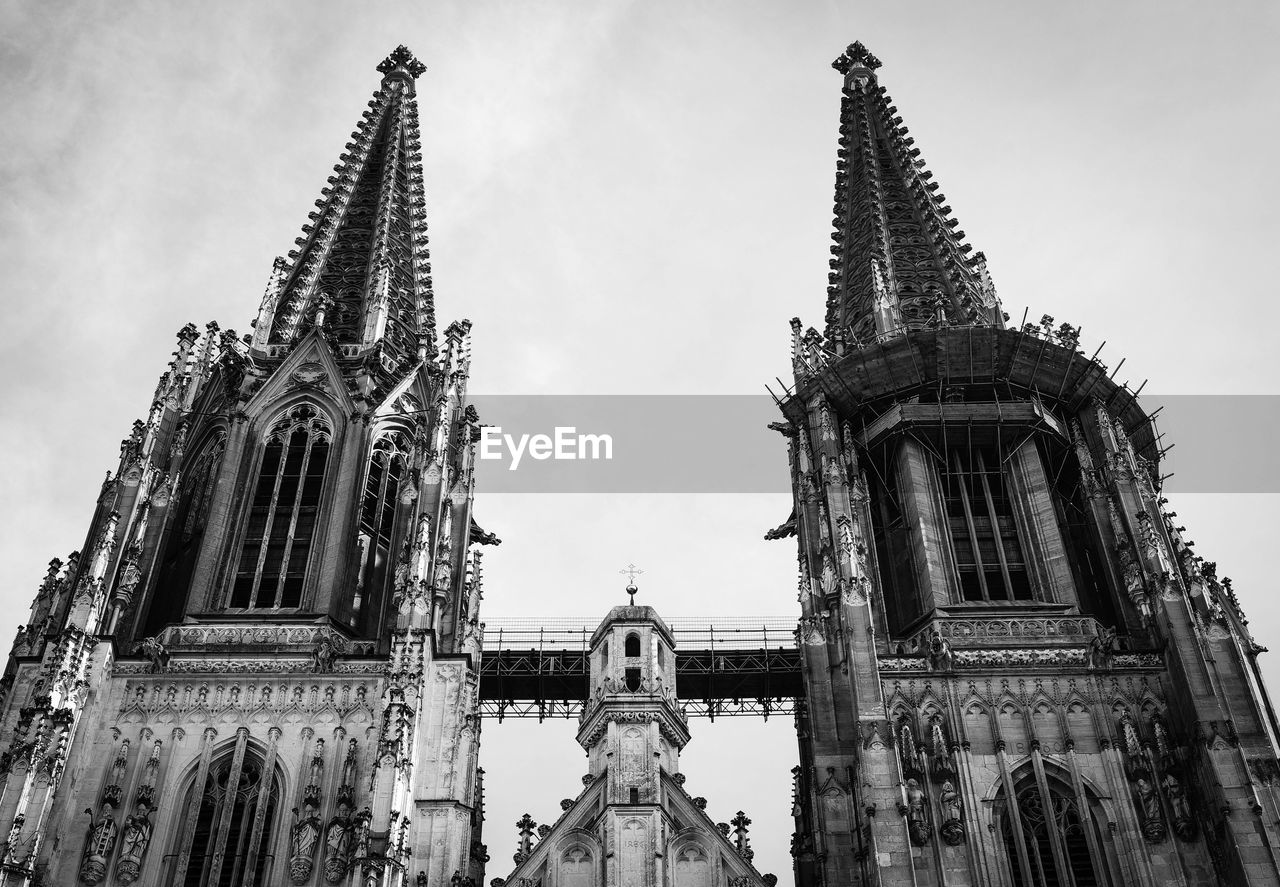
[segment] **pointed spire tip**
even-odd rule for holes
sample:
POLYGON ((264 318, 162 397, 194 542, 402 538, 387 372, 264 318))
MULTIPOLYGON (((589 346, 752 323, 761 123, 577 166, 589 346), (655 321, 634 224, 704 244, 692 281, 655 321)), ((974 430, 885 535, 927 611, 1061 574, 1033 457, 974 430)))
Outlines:
POLYGON ((832 63, 832 67, 843 74, 848 74, 852 70, 858 67, 873 71, 882 66, 880 60, 873 54, 859 41, 855 41, 846 48, 845 52, 832 63))
POLYGON ((401 44, 394 50, 377 66, 377 70, 384 75, 384 80, 398 74, 407 75, 411 80, 415 80, 427 69, 405 45, 401 44))

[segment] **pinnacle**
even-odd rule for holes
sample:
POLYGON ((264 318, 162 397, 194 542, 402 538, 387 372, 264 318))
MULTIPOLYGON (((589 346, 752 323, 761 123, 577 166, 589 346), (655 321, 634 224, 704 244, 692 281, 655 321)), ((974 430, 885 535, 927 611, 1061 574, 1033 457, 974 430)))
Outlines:
POLYGON ((857 67, 861 67, 873 71, 881 66, 880 60, 873 54, 859 41, 855 41, 846 48, 845 52, 832 63, 832 67, 841 73, 846 74, 851 70, 857 67))
POLYGON ((399 72, 407 73, 411 79, 415 80, 426 70, 426 66, 419 61, 407 47, 401 44, 377 66, 377 70, 384 74, 384 79, 388 78, 399 72))

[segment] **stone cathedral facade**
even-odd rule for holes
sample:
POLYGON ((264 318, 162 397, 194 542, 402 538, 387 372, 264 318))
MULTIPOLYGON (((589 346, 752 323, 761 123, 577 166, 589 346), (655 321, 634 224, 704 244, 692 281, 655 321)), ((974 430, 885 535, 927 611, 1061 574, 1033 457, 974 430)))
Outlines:
MULTIPOLYGON (((824 332, 793 323, 795 386, 780 401, 794 484, 794 514, 769 537, 798 540, 802 691, 796 705, 794 883, 809 885, 1280 885, 1279 728, 1261 683, 1254 643, 1228 583, 1194 553, 1160 495, 1158 436, 1136 397, 1081 351, 1070 325, 1007 325, 981 253, 972 254, 877 77, 878 60, 856 43, 835 64, 844 77, 831 268, 824 332)), ((414 84, 425 68, 401 46, 378 67, 383 77, 289 257, 276 260, 252 332, 185 326, 147 412, 123 442, 118 467, 103 483, 82 549, 50 564, 0 683, 0 885, 467 887, 487 883, 480 748, 481 549, 499 541, 475 522, 473 468, 480 419, 468 402, 469 322, 436 331, 414 84)), ((561 819, 538 835, 523 827, 510 886, 715 887, 774 883, 753 868, 742 816, 731 839, 684 790, 678 754, 689 739, 671 631, 650 608, 613 610, 592 638, 579 736, 590 772, 561 819)))

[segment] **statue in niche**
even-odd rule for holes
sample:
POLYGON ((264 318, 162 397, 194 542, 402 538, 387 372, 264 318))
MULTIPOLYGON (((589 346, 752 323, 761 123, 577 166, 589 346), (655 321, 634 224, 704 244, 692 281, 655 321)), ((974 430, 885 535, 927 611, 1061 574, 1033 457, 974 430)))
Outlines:
POLYGON ((835 567, 829 551, 824 549, 822 556, 821 588, 824 595, 834 595, 838 590, 838 579, 835 567))
MULTIPOLYGON (((320 830, 320 821, 314 805, 308 803, 305 808, 306 814, 298 819, 292 830, 290 845, 289 871, 294 884, 305 884, 310 877, 314 864, 313 858, 320 830)), ((297 809, 293 808, 296 816, 297 809)))
POLYGON ((126 885, 133 883, 140 875, 141 863, 149 842, 153 828, 150 818, 150 811, 143 808, 135 815, 127 818, 121 842, 120 856, 115 868, 117 881, 126 885))
POLYGON ((1138 777, 1135 782, 1135 788, 1139 810, 1143 819, 1142 830, 1145 838, 1151 843, 1158 843, 1164 840, 1167 832, 1163 818, 1159 797, 1155 787, 1145 774, 1138 777))
POLYGON ((1180 781, 1172 774, 1166 774, 1162 783, 1172 816, 1172 824, 1175 835, 1184 840, 1191 840, 1195 834, 1195 824, 1187 798, 1185 790, 1180 781))
POLYGON ((942 821, 940 829, 940 834, 946 844, 953 846, 958 845, 963 840, 964 836, 963 816, 960 797, 958 792, 950 781, 945 781, 941 787, 939 799, 942 821))
POLYGON ((326 882, 333 884, 339 883, 347 873, 352 839, 350 807, 345 799, 339 799, 337 813, 329 823, 325 836, 325 850, 324 873, 326 882))
POLYGON ((84 856, 79 873, 81 882, 90 885, 100 883, 106 876, 107 865, 115 846, 118 832, 118 828, 112 815, 113 811, 110 805, 104 805, 98 820, 91 827, 87 836, 84 851, 84 856))
POLYGON ((927 808, 927 798, 919 783, 914 779, 908 779, 906 786, 906 797, 905 814, 907 818, 910 839, 916 846, 923 846, 928 843, 931 836, 932 829, 927 808))

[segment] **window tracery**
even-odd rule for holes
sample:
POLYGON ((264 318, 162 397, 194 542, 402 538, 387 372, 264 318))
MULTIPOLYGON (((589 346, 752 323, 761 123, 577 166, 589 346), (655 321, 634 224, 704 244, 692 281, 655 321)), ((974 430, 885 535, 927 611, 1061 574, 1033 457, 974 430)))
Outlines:
POLYGON ((231 608, 278 609, 299 607, 317 521, 332 432, 327 419, 310 405, 299 405, 274 425, 266 437, 230 601, 231 608))
POLYGON ((1005 799, 1000 799, 1003 809, 1001 833, 1015 887, 1105 887, 1109 882, 1091 850, 1089 830, 1097 830, 1090 811, 1081 812, 1073 793, 1054 779, 1045 780, 1049 791, 1046 797, 1033 775, 1027 773, 1015 785, 1016 818, 1005 799), (1025 850, 1025 859, 1020 853, 1019 842, 1025 850))
POLYGON ((184 809, 189 809, 198 791, 198 813, 189 842, 184 844, 181 837, 173 855, 188 860, 180 887, 233 887, 245 881, 252 865, 254 883, 265 884, 271 862, 270 843, 281 794, 279 779, 263 773, 263 761, 247 749, 242 760, 229 753, 211 765, 203 786, 190 785, 184 809), (266 807, 259 816, 259 806, 266 807))

